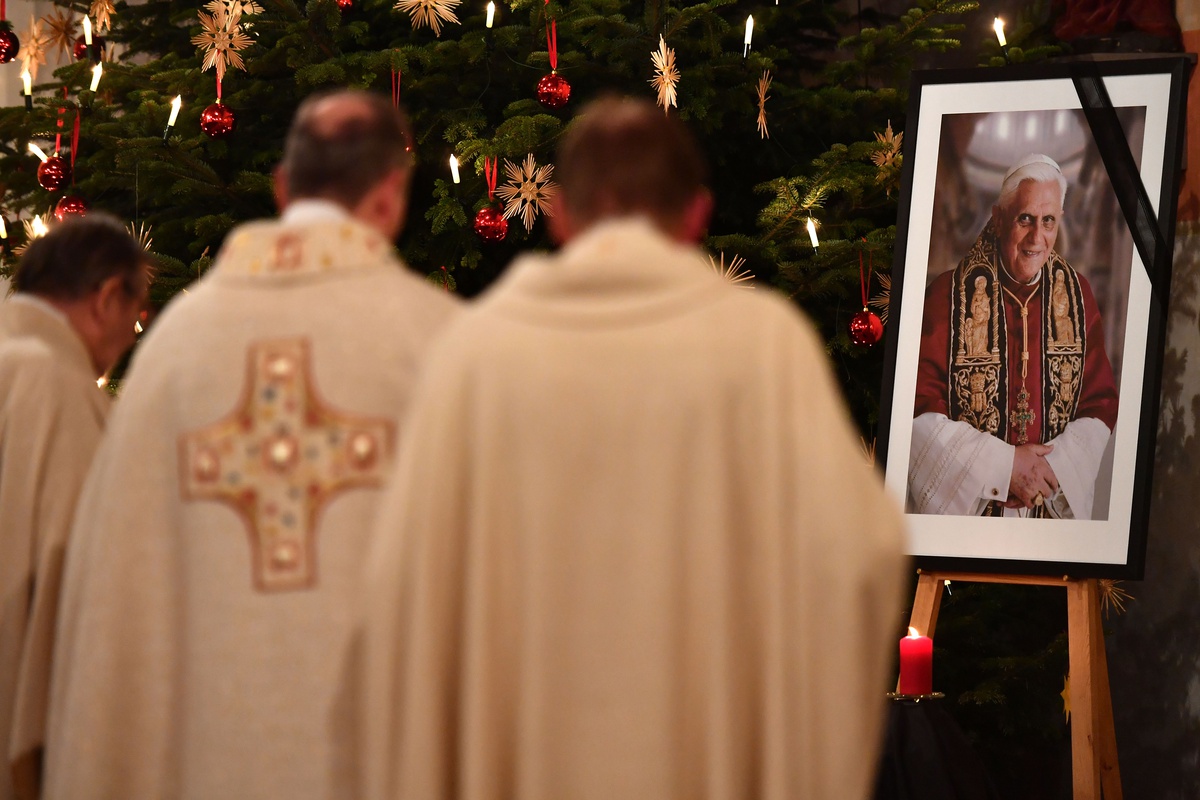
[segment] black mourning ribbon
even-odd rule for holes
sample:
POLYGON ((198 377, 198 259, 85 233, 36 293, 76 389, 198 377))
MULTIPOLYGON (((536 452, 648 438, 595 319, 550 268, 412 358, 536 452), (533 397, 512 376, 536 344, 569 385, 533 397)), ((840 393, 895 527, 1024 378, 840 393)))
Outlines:
POLYGON ((1172 249, 1156 215, 1128 144, 1127 138, 1113 106, 1096 62, 1075 62, 1071 65, 1072 79, 1088 123, 1139 255, 1150 279, 1152 291, 1165 309, 1168 296, 1172 249))

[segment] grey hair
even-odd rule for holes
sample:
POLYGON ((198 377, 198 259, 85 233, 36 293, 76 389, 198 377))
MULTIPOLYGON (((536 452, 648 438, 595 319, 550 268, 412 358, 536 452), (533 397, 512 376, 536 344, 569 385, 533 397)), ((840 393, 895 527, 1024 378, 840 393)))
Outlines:
POLYGON ((1067 188, 1067 180, 1056 163, 1048 157, 1040 154, 1033 154, 1020 160, 1006 175, 1001 187, 997 203, 1002 208, 1007 208, 1015 196, 1021 183, 1027 181, 1043 182, 1056 181, 1060 188, 1060 205, 1065 204, 1065 196, 1067 188))

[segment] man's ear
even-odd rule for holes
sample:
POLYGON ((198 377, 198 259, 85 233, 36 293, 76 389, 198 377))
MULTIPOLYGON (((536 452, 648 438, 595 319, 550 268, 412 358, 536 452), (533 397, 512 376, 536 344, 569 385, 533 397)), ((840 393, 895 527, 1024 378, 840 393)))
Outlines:
POLYGON ((281 166, 276 166, 273 171, 273 192, 278 212, 282 213, 287 206, 290 200, 286 173, 284 171, 281 166))
POLYGON ((556 245, 562 246, 569 242, 577 232, 572 218, 561 198, 556 197, 553 202, 553 215, 548 215, 546 220, 549 234, 556 245))
POLYGON ((90 311, 100 320, 106 319, 108 315, 119 308, 127 299, 123 277, 119 275, 112 275, 104 280, 91 296, 90 311))
POLYGON ((714 202, 711 192, 707 189, 700 189, 688 203, 681 217, 678 232, 678 238, 682 241, 690 243, 698 243, 702 241, 706 234, 713 210, 714 202))

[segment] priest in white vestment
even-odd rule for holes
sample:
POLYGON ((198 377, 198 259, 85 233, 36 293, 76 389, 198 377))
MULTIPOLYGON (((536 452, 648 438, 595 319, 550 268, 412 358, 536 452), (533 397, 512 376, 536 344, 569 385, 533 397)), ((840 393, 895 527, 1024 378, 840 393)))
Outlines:
POLYGON ((134 342, 136 321, 147 297, 147 255, 116 219, 100 213, 85 217, 71 219, 31 243, 21 259, 14 281, 15 294, 0 304, 0 748, 4 767, 0 772, 0 800, 38 796, 54 634, 64 550, 80 490, 102 432, 110 400, 96 382, 134 342))
POLYGON ((402 114, 383 97, 344 91, 304 101, 291 128, 277 179, 283 214, 279 221, 247 224, 231 233, 210 272, 160 316, 139 350, 84 492, 68 558, 47 754, 47 799, 186 798, 253 800, 345 798, 351 771, 337 768, 336 746, 347 734, 331 721, 345 650, 359 596, 380 485, 391 469, 412 387, 431 340, 457 310, 457 300, 406 269, 393 252, 406 207, 413 137, 402 114))
POLYGON ((440 341, 414 401, 409 433, 381 511, 365 611, 361 700, 367 724, 362 771, 370 800, 611 800, 621 798, 740 800, 864 800, 873 785, 905 568, 900 514, 867 464, 814 329, 782 296, 730 286, 694 244, 703 234, 711 204, 699 148, 679 122, 645 102, 611 99, 592 105, 572 126, 555 161, 562 186, 551 228, 567 245, 557 256, 527 255, 440 341))

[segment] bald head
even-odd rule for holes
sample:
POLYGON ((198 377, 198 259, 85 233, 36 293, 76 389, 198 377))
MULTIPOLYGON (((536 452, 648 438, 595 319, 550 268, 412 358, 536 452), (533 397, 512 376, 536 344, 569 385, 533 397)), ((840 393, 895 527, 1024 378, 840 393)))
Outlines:
POLYGON ((353 209, 387 175, 397 172, 407 174, 411 165, 411 130, 405 114, 384 97, 356 90, 341 90, 312 96, 300 105, 287 136, 280 171, 289 199, 323 198, 353 209))
POLYGON ((705 185, 708 175, 705 159, 693 136, 677 118, 665 115, 649 101, 610 97, 589 103, 573 123, 559 146, 555 167, 560 186, 560 203, 579 230, 604 219, 639 214, 648 215, 666 230, 673 232, 693 214, 698 200, 704 201, 703 226, 710 206, 705 185))

